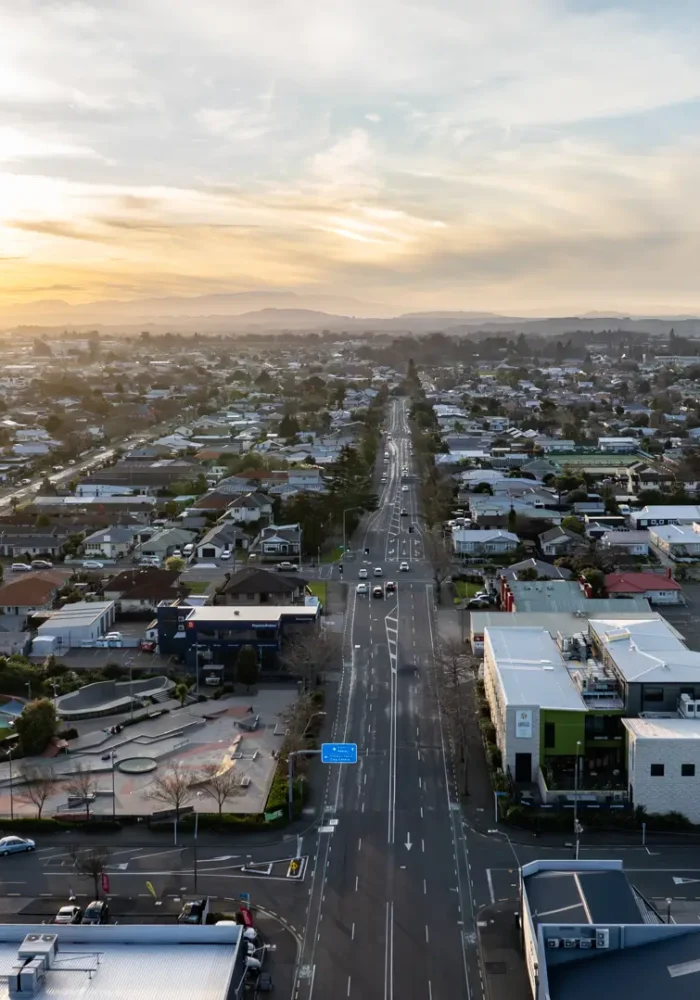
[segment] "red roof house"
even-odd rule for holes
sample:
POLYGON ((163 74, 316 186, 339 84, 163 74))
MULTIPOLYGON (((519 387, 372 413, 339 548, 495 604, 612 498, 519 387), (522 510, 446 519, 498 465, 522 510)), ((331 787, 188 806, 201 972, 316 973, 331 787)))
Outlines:
POLYGON ((679 583, 672 579, 670 567, 664 575, 652 572, 625 572, 608 574, 605 578, 605 584, 607 592, 610 597, 628 597, 641 596, 646 598, 650 603, 663 604, 679 604, 683 603, 682 589, 679 583))

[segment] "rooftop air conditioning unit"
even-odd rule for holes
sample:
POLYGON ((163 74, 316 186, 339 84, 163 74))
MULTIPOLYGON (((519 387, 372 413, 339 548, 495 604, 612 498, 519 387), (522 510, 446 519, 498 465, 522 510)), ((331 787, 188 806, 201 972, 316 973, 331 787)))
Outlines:
POLYGON ((609 948, 610 940, 610 931, 606 928, 596 929, 596 935, 595 940, 596 944, 596 948, 605 949, 609 948))
POLYGON ((20 992, 24 994, 35 994, 44 982, 46 971, 42 957, 33 960, 23 967, 19 976, 20 992))
POLYGON ((579 947, 582 949, 591 949, 593 945, 593 938, 581 938, 579 941, 579 947))
POLYGON ((563 944, 564 948, 566 949, 577 948, 578 940, 574 938, 563 938, 563 944))
POLYGON ((18 950, 18 958, 26 961, 37 958, 41 958, 46 968, 50 968, 52 964, 58 949, 58 934, 46 933, 48 934, 30 934, 25 937, 18 950))
POLYGON ((559 948, 561 945, 561 939, 557 938, 548 938, 547 941, 547 947, 551 949, 559 948))

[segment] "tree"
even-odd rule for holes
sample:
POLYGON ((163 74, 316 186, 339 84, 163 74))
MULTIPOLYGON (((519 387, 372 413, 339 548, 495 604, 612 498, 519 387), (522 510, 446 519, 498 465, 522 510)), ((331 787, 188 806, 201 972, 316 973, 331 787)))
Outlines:
POLYGON ((175 822, 179 821, 182 808, 189 803, 194 795, 194 786, 197 778, 179 762, 171 764, 164 774, 155 778, 147 792, 147 797, 163 804, 175 812, 175 822))
POLYGON ((48 699, 39 699, 28 703, 15 721, 15 730, 18 735, 23 753, 27 756, 34 756, 42 753, 58 729, 58 722, 54 703, 48 699))
POLYGON ((238 653, 235 666, 235 672, 236 680, 246 686, 246 690, 249 691, 251 686, 257 683, 259 672, 259 658, 256 649, 249 645, 242 646, 238 653))
POLYGON ((186 561, 182 558, 178 556, 172 556, 167 558, 165 564, 165 568, 170 571, 181 573, 186 569, 186 561))
POLYGON ((96 845, 83 849, 76 847, 71 848, 70 853, 76 872, 80 875, 93 879, 94 898, 99 899, 101 877, 105 871, 107 863, 110 857, 110 850, 105 846, 96 845))
POLYGON ((43 808, 48 798, 56 786, 56 776, 52 767, 44 768, 32 767, 28 765, 21 766, 20 774, 25 782, 25 786, 20 796, 33 804, 37 807, 37 819, 41 819, 43 808))
POLYGON ((317 632, 296 635, 285 644, 279 656, 281 662, 290 674, 301 679, 305 690, 318 682, 319 675, 325 670, 338 663, 341 655, 341 650, 338 635, 325 630, 317 632))
POLYGON ((78 798, 84 803, 86 810, 86 818, 90 820, 90 811, 92 798, 95 794, 97 786, 97 782, 93 773, 88 766, 79 761, 66 782, 65 787, 68 794, 78 798))
POLYGON ((605 578, 603 572, 598 568, 587 566, 580 572, 591 588, 591 596, 594 598, 603 597, 605 578))
POLYGON ((174 695, 179 701, 183 708, 186 700, 190 689, 189 684, 183 682, 176 685, 174 689, 174 695))
POLYGON ((585 527, 578 517, 572 516, 568 516, 563 518, 561 523, 561 527, 582 536, 585 534, 585 527))
POLYGON ((241 784, 237 781, 235 767, 230 767, 222 772, 219 764, 213 763, 206 766, 203 771, 201 784, 203 789, 217 802, 219 819, 221 819, 223 807, 227 801, 241 790, 241 784))
POLYGON ((467 686, 473 684, 478 666, 478 660, 469 655, 463 643, 458 639, 443 639, 438 649, 436 659, 436 668, 438 672, 438 689, 437 694, 440 707, 446 717, 454 745, 458 787, 463 795, 468 793, 468 750, 469 706, 467 696, 467 686))
POLYGON ((452 558, 445 544, 443 537, 435 531, 424 533, 424 542, 427 559, 431 563, 436 590, 438 604, 441 599, 441 588, 452 572, 452 558))

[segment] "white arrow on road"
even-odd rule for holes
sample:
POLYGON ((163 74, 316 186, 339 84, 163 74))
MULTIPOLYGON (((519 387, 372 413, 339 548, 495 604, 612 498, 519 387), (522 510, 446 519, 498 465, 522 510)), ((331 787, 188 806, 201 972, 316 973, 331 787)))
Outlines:
POLYGON ((119 870, 124 871, 128 869, 128 863, 119 863, 115 864, 111 864, 106 866, 106 870, 119 870))
POLYGON ((407 835, 407 839, 405 845, 406 849, 410 851, 411 847, 413 846, 411 841, 410 834, 409 832, 407 835))
POLYGON ((241 856, 235 855, 228 855, 212 858, 200 859, 200 863, 220 862, 239 858, 241 856))
POLYGON ((694 878, 689 878, 673 876, 673 881, 675 885, 687 884, 694 883, 699 883, 700 879, 694 878))

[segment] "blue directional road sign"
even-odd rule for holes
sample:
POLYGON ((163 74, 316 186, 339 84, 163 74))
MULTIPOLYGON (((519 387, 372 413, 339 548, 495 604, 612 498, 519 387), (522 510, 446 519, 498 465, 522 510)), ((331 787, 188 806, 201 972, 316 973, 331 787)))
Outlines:
POLYGON ((323 743, 321 749, 322 763, 331 764, 357 764, 357 743, 323 743))
POLYGON ((250 901, 250 893, 248 892, 243 892, 239 893, 239 900, 245 903, 249 903, 250 901))

